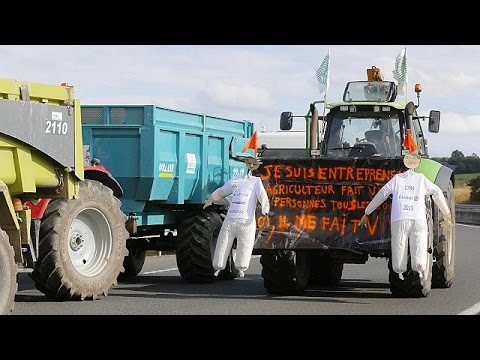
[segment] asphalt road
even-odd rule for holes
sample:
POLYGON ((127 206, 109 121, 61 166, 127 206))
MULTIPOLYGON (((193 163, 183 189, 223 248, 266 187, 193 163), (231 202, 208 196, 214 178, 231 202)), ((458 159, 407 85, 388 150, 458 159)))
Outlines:
POLYGON ((258 255, 252 258, 251 265, 244 278, 230 281, 220 281, 210 284, 188 284, 181 278, 177 269, 174 255, 169 255, 148 257, 142 272, 133 282, 121 283, 109 293, 108 297, 103 297, 94 301, 74 302, 51 302, 40 292, 35 289, 34 284, 26 273, 19 274, 19 289, 17 293, 15 308, 12 315, 152 315, 177 315, 181 314, 210 315, 258 315, 277 314, 340 315, 439 315, 480 314, 480 227, 457 224, 456 231, 457 235, 455 281, 450 289, 433 289, 427 298, 397 299, 392 297, 389 290, 387 263, 385 259, 370 258, 367 263, 362 265, 345 265, 342 280, 338 288, 317 288, 307 290, 304 296, 271 296, 266 293, 261 275, 261 268, 258 255))

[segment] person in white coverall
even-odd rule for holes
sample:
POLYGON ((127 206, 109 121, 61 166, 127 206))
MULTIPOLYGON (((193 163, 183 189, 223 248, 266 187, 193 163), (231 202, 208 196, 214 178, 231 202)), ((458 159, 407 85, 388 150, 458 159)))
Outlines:
POLYGON ((205 204, 204 208, 214 203, 221 203, 224 198, 232 194, 232 196, 226 217, 223 222, 221 229, 219 233, 212 263, 217 275, 219 271, 224 269, 235 238, 237 239, 235 263, 235 267, 239 272, 239 277, 244 277, 244 273, 249 266, 250 261, 255 239, 256 227, 256 219, 255 215, 257 200, 261 205, 261 211, 263 215, 267 215, 270 210, 268 197, 260 177, 253 176, 251 172, 259 167, 260 163, 257 158, 245 158, 246 164, 249 170, 247 175, 235 177, 230 180, 221 187, 215 190, 205 204))
POLYGON ((412 171, 419 165, 421 158, 418 154, 409 153, 404 156, 404 164, 410 169, 405 172, 396 175, 381 188, 365 209, 365 213, 358 226, 366 226, 366 218, 392 194, 391 223, 391 251, 392 269, 398 274, 400 279, 404 280, 403 273, 407 271, 408 253, 408 242, 410 250, 412 270, 419 272, 419 277, 423 278, 427 264, 428 242, 428 227, 426 217, 425 195, 432 195, 433 200, 443 214, 444 220, 443 226, 452 226, 451 219, 451 214, 441 189, 422 174, 412 171))

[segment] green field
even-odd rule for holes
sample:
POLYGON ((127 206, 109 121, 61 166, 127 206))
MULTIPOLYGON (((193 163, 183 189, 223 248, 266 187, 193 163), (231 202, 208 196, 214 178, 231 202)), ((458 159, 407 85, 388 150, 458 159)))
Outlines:
POLYGON ((468 186, 465 184, 470 180, 479 176, 480 176, 480 173, 476 173, 472 174, 456 174, 455 177, 455 187, 458 188, 464 187, 468 186))

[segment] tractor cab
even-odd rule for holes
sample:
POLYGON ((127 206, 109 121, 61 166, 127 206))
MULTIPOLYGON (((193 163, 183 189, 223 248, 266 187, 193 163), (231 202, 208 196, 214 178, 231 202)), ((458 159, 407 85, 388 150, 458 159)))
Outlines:
POLYGON ((280 130, 291 130, 294 117, 306 119, 306 146, 305 157, 319 157, 323 156, 339 158, 375 157, 380 158, 400 158, 408 151, 404 145, 405 134, 408 129, 416 143, 418 153, 423 157, 428 157, 427 143, 419 120, 428 120, 428 130, 433 133, 438 133, 440 121, 440 112, 432 109, 429 116, 420 116, 416 113, 420 103, 421 84, 416 84, 417 104, 397 101, 398 85, 392 81, 385 81, 379 68, 373 66, 367 69, 367 81, 349 81, 345 88, 342 102, 327 103, 323 101, 316 101, 310 104, 310 108, 306 116, 300 116, 294 115, 290 112, 282 112, 280 120, 280 130), (324 103, 325 109, 329 110, 326 115, 320 117, 316 108, 317 103, 324 103))
POLYGON ((397 91, 397 85, 391 81, 385 81, 380 69, 373 66, 367 72, 367 81, 352 81, 347 83, 343 96, 343 103, 331 104, 329 113, 326 118, 326 125, 324 134, 323 153, 328 156, 339 157, 381 157, 390 158, 401 156, 402 147, 401 128, 404 122, 403 110, 405 105, 396 103, 397 91))

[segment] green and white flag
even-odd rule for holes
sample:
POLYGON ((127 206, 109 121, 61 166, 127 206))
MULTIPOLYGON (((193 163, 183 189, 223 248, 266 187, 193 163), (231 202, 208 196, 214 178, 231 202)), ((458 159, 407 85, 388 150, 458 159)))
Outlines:
POLYGON ((322 61, 322 62, 316 71, 316 77, 320 95, 328 90, 329 82, 329 78, 330 56, 330 49, 322 61))
POLYGON ((403 48, 399 53, 396 58, 395 64, 395 68, 393 71, 393 78, 398 81, 398 91, 399 95, 406 95, 406 86, 408 82, 408 73, 406 48, 403 48))

